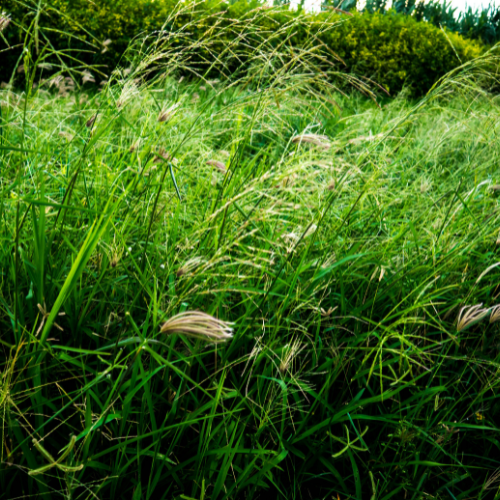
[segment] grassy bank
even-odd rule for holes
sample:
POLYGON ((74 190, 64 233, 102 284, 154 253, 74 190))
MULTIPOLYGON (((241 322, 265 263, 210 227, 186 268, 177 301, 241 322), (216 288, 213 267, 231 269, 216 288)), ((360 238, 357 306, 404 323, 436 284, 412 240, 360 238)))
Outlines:
POLYGON ((291 71, 260 80, 252 77, 231 87, 218 81, 187 82, 168 76, 144 83, 138 74, 118 75, 93 96, 61 78, 24 93, 1 89, 0 302, 0 419, 1 423, 0 496, 8 499, 39 495, 45 498, 328 498, 343 499, 498 498, 499 352, 497 313, 499 273, 498 144, 499 101, 478 88, 470 71, 450 77, 423 100, 411 103, 402 96, 381 106, 357 94, 342 95, 304 71, 291 71), (178 331, 193 326, 193 319, 180 316, 181 326, 161 327, 178 313, 199 310, 232 324, 233 338, 217 344, 178 331))

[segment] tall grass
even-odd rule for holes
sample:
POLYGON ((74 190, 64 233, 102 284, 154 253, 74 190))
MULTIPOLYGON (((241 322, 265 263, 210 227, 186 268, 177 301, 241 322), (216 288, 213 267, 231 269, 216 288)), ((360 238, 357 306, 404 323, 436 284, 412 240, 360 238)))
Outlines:
POLYGON ((409 498, 500 498, 498 478, 499 364, 498 301, 498 123, 500 104, 476 82, 485 78, 492 56, 452 74, 421 101, 412 103, 402 96, 381 106, 358 93, 343 94, 315 72, 314 57, 264 45, 255 53, 255 71, 230 81, 179 80, 167 43, 152 53, 137 53, 129 71, 116 72, 99 93, 59 78, 22 91, 1 90, 1 270, 0 494, 2 498, 243 498, 409 498), (153 73, 144 61, 165 61, 153 73))

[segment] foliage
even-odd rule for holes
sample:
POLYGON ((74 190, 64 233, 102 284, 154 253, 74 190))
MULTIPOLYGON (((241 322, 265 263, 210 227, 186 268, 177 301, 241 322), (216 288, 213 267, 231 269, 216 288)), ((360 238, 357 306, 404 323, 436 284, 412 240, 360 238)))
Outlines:
POLYGON ((495 52, 455 70, 421 101, 411 103, 402 96, 381 107, 357 94, 342 95, 315 69, 316 59, 289 46, 262 45, 253 56, 253 69, 232 82, 178 80, 176 52, 137 52, 129 74, 115 72, 100 92, 70 91, 67 79, 35 80, 38 71, 28 55, 26 91, 1 90, 0 185, 0 497, 7 499, 27 497, 166 499, 341 498, 497 498, 500 347, 497 310, 499 273, 498 144, 499 103, 479 81, 497 61, 495 52), (202 312, 234 324, 232 339, 208 346, 193 329, 179 327, 179 322, 202 312), (165 62, 158 73, 149 72, 160 56, 165 62))
MULTIPOLYGON (((473 10, 470 6, 464 11, 459 11, 446 0, 417 1, 413 0, 395 0, 392 4, 392 8, 398 13, 414 17, 417 21, 426 21, 437 27, 444 27, 469 39, 480 40, 484 43, 492 45, 500 41, 500 8, 493 3, 485 7, 473 10)), ((371 13, 375 12, 388 13, 388 0, 368 0, 363 10, 371 13)))
MULTIPOLYGON (((13 24, 4 34, 13 49, 5 51, 7 61, 0 79, 8 81, 13 70, 21 64, 21 51, 25 29, 36 34, 37 56, 43 52, 42 47, 50 47, 50 64, 57 69, 68 66, 80 72, 90 66, 101 75, 108 75, 117 65, 128 66, 135 52, 129 48, 129 41, 137 36, 136 46, 146 43, 152 46, 168 43, 174 57, 189 59, 189 72, 194 68, 197 75, 229 78, 251 68, 254 48, 266 43, 278 48, 285 44, 293 46, 299 55, 303 52, 321 54, 322 61, 317 61, 318 71, 352 73, 374 81, 393 94, 408 86, 415 95, 423 95, 441 77, 459 64, 475 58, 484 51, 481 45, 444 32, 426 23, 419 23, 410 17, 391 13, 386 16, 376 13, 370 15, 357 13, 347 18, 336 12, 307 15, 302 11, 293 11, 286 8, 267 9, 256 3, 241 1, 232 4, 204 2, 197 4, 183 4, 165 0, 152 3, 146 0, 90 3, 85 0, 53 0, 40 12, 35 1, 31 10, 14 0, 8 0, 7 6, 12 14, 13 24), (143 41, 144 34, 157 32, 143 41)), ((187 74, 186 65, 179 64, 179 72, 187 74)))

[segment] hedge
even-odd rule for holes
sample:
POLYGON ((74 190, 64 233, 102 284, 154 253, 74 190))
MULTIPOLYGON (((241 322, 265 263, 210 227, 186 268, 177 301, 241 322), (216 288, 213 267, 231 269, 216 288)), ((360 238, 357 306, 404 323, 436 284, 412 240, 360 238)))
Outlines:
POLYGON ((225 53, 223 62, 215 64, 212 73, 237 71, 249 66, 252 59, 252 45, 268 40, 268 46, 277 47, 283 44, 294 49, 310 52, 321 48, 320 65, 347 73, 352 73, 375 81, 393 95, 406 86, 415 95, 424 94, 442 76, 460 64, 481 55, 486 48, 478 42, 467 40, 454 33, 441 30, 430 24, 393 12, 384 15, 379 13, 354 13, 348 16, 334 12, 324 12, 312 15, 283 8, 267 8, 254 1, 241 0, 231 5, 223 2, 208 1, 180 9, 175 0, 101 0, 95 3, 84 0, 53 0, 42 2, 43 10, 37 11, 38 0, 20 3, 16 0, 3 0, 2 9, 11 15, 12 21, 2 34, 0 81, 8 81, 19 63, 27 28, 36 33, 38 46, 31 49, 40 51, 45 43, 67 55, 66 60, 76 68, 83 69, 78 61, 97 67, 107 74, 119 64, 127 64, 122 58, 131 40, 160 29, 171 34, 169 41, 180 52, 189 49, 189 63, 202 73, 214 62, 214 54, 221 54, 230 43, 232 51, 225 53), (197 46, 192 44, 198 40, 204 40, 197 46), (239 41, 239 35, 248 39, 239 41))

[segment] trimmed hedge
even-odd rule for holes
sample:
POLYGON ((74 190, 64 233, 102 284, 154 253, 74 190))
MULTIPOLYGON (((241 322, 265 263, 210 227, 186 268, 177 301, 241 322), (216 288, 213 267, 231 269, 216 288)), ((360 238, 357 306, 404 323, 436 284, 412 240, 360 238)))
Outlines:
MULTIPOLYGON (((180 51, 191 44, 189 55, 191 64, 203 72, 212 63, 214 53, 221 54, 228 43, 233 43, 232 56, 224 55, 226 70, 233 71, 241 69, 250 61, 252 48, 244 43, 235 43, 239 34, 253 32, 255 42, 268 36, 271 45, 276 47, 288 37, 287 44, 298 49, 324 45, 330 60, 325 62, 325 69, 332 61, 338 70, 368 78, 382 85, 393 95, 407 85, 415 96, 423 94, 442 76, 460 64, 481 55, 485 49, 479 42, 467 40, 454 33, 443 31, 431 25, 400 14, 356 13, 348 17, 340 14, 327 12, 311 15, 282 8, 267 9, 255 1, 240 0, 232 5, 210 0, 172 16, 176 6, 175 0, 102 0, 94 3, 87 0, 49 0, 38 18, 39 28, 55 49, 65 51, 86 64, 100 66, 104 73, 109 73, 116 66, 133 38, 162 28, 171 33, 181 32, 189 24, 189 36, 185 33, 174 41, 180 51), (209 43, 192 50, 192 41, 211 36, 209 43), (207 30, 216 23, 218 32, 207 35, 207 30), (101 45, 107 40, 112 40, 108 45, 101 45), (170 15, 170 23, 163 25, 170 15)), ((31 9, 13 0, 4 0, 1 7, 11 14, 13 23, 2 33, 11 47, 15 47, 1 53, 0 81, 8 80, 19 59, 25 34, 20 27, 28 28, 37 16, 35 6, 31 9)), ((5 42, 0 39, 1 49, 5 49, 5 42)), ((43 37, 38 35, 39 43, 43 43, 43 37)))

